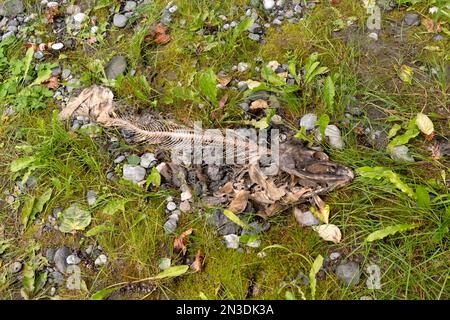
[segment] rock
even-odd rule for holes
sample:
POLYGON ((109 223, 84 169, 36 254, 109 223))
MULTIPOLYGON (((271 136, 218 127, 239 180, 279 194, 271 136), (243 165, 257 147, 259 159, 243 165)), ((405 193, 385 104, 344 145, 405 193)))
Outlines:
POLYGON ((317 117, 315 114, 309 113, 310 114, 306 114, 301 118, 300 123, 300 127, 304 127, 306 131, 307 130, 313 130, 317 121, 317 117))
POLYGON ((240 103, 239 106, 242 110, 246 111, 246 112, 250 110, 250 107, 248 103, 244 102, 242 103, 240 103))
POLYGON ((275 5, 275 1, 273 0, 263 0, 263 5, 266 10, 272 10, 275 5))
POLYGON ((79 24, 81 24, 87 17, 87 15, 81 12, 78 13, 73 16, 74 21, 79 24))
POLYGON ((191 210, 191 206, 189 202, 190 201, 182 201, 179 206, 181 212, 190 212, 191 210))
POLYGON ((87 196, 86 196, 89 207, 90 206, 96 205, 95 204, 97 200, 97 195, 95 191, 91 190, 90 189, 87 193, 87 196))
POLYGON ((176 221, 173 219, 168 219, 165 223, 163 227, 166 233, 169 234, 174 233, 177 227, 177 221, 176 221))
POLYGON ((419 14, 409 12, 409 13, 406 14, 404 20, 405 24, 406 24, 410 26, 419 26, 421 21, 420 16, 419 14))
POLYGON ((67 264, 72 265, 76 265, 80 263, 81 261, 81 260, 76 254, 73 254, 69 255, 66 259, 67 264))
POLYGON ((175 5, 171 6, 168 10, 168 12, 172 14, 176 12, 178 9, 179 8, 175 5))
POLYGON ((360 280, 360 273, 361 275, 360 269, 358 264, 354 262, 349 262, 347 263, 341 264, 337 267, 335 272, 338 278, 342 281, 349 286, 353 286, 358 284, 360 280))
POLYGON ((263 28, 258 24, 256 23, 252 25, 247 31, 254 34, 262 34, 263 32, 263 28))
POLYGON ((119 28, 122 28, 126 26, 128 19, 125 15, 121 14, 115 14, 113 18, 113 25, 119 28))
POLYGON ((124 161, 126 158, 124 155, 121 155, 117 157, 114 161, 114 163, 118 164, 124 161))
POLYGON ((215 165, 208 165, 207 168, 207 175, 211 181, 218 181, 222 179, 223 175, 223 173, 220 167, 215 165))
POLYGON ((67 247, 64 246, 64 247, 59 248, 55 253, 53 261, 54 261, 56 269, 60 272, 63 273, 65 273, 67 267, 67 263, 66 261, 67 257, 71 254, 71 250, 67 247))
POLYGON ((331 147, 338 149, 343 149, 344 147, 344 143, 342 139, 340 131, 338 127, 334 125, 327 125, 326 129, 325 130, 325 135, 328 139, 328 141, 331 147))
POLYGON ((124 73, 126 69, 127 65, 127 63, 125 57, 121 56, 114 56, 108 63, 105 69, 105 71, 107 79, 117 79, 119 75, 124 73))
POLYGON ((17 261, 13 263, 10 268, 11 273, 17 273, 21 271, 22 270, 22 266, 23 266, 21 262, 17 261))
POLYGON ((1 4, 0 5, 0 16, 5 16, 10 17, 15 16, 24 12, 24 8, 23 4, 21 0, 7 0, 1 4))
POLYGON ((64 281, 64 277, 62 273, 58 271, 53 271, 52 273, 51 271, 49 278, 49 282, 54 284, 58 286, 59 286, 63 285, 64 281))
POLYGON ((304 212, 298 208, 294 208, 294 215, 298 223, 302 226, 308 227, 311 226, 319 225, 320 221, 314 216, 312 212, 308 210, 304 212))
POLYGON ((93 251, 94 247, 92 244, 88 246, 85 251, 87 255, 90 255, 93 251))
POLYGON ((149 168, 153 166, 156 162, 157 160, 154 154, 152 153, 146 153, 141 156, 140 166, 144 167, 145 168, 149 168))
POLYGON ((52 248, 48 248, 50 249, 47 249, 45 255, 47 260, 50 262, 54 261, 54 258, 56 250, 52 248))
POLYGON ((330 255, 330 260, 335 260, 340 259, 338 258, 342 255, 338 252, 332 252, 330 255))
POLYGON ((14 32, 10 31, 6 32, 6 33, 2 35, 2 41, 8 38, 9 37, 14 35, 14 32))
POLYGON ((165 270, 169 268, 170 268, 171 264, 171 259, 169 258, 161 258, 159 261, 159 267, 161 270, 165 270))
POLYGON ((124 8, 124 11, 127 12, 134 11, 136 9, 137 5, 138 4, 134 1, 126 1, 124 8))
POLYGON ((258 239, 250 242, 247 242, 246 244, 248 247, 257 248, 261 245, 261 240, 258 239))
POLYGON ((131 181, 137 184, 145 179, 146 171, 143 167, 133 165, 125 164, 123 168, 123 178, 126 180, 131 181))
POLYGON ((96 259, 94 262, 95 266, 101 266, 106 265, 108 259, 106 255, 104 254, 100 254, 96 259))
POLYGON ((374 40, 374 41, 378 41, 378 34, 376 32, 372 32, 368 34, 368 37, 374 40))
POLYGON ((229 234, 224 236, 225 244, 227 248, 235 249, 239 248, 239 236, 238 236, 235 234, 229 234))
POLYGON ((166 208, 168 209, 166 210, 173 211, 177 208, 177 204, 176 206, 175 202, 171 201, 172 202, 168 202, 166 208))
POLYGON ((64 46, 62 43, 58 42, 59 43, 55 43, 51 45, 51 48, 54 50, 61 50, 64 46))
POLYGON ((36 177, 32 176, 30 176, 27 180, 25 184, 26 187, 30 189, 34 188, 37 184, 37 180, 36 177))
POLYGON ((406 146, 404 145, 400 145, 392 148, 390 152, 392 159, 400 161, 410 162, 414 162, 414 158, 410 155, 408 154, 409 150, 410 149, 406 146))
POLYGON ((218 230, 218 234, 224 236, 230 234, 238 234, 241 228, 241 227, 230 220, 224 215, 222 210, 218 209, 217 208, 209 219, 209 223, 210 223, 215 226, 218 230))
POLYGON ((244 62, 239 62, 237 68, 238 71, 240 72, 244 72, 248 70, 249 66, 249 64, 244 62))
POLYGON ((50 8, 55 8, 59 6, 59 3, 55 1, 51 1, 47 3, 47 7, 50 8))

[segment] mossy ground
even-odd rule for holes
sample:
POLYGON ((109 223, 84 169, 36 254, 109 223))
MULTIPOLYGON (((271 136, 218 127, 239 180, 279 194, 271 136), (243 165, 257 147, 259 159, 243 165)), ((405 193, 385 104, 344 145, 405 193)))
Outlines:
MULTIPOLYGON (((170 42, 162 47, 149 43, 144 38, 166 4, 162 0, 142 8, 142 18, 136 24, 123 30, 112 29, 105 39, 93 45, 81 44, 60 63, 71 67, 74 73, 83 74, 83 84, 100 83, 104 77, 102 67, 113 55, 121 54, 127 57, 130 69, 137 69, 134 76, 128 74, 113 86, 115 97, 130 108, 150 108, 185 124, 201 119, 205 125, 224 127, 230 122, 242 120, 244 115, 238 105, 245 98, 238 92, 231 92, 225 111, 221 110, 202 97, 191 99, 173 94, 177 85, 197 91, 196 74, 208 66, 217 72, 243 61, 253 62, 256 56, 264 61, 277 60, 283 64, 294 58, 300 64, 313 52, 320 53, 320 62, 336 74, 336 102, 333 110, 328 111, 319 94, 307 90, 280 113, 296 128, 299 117, 306 112, 328 113, 334 123, 342 122, 350 96, 355 96, 365 115, 342 128, 347 147, 341 151, 326 148, 332 159, 355 169, 364 166, 387 166, 411 185, 425 185, 433 188, 442 201, 436 201, 428 208, 419 208, 414 200, 385 182, 357 177, 351 185, 332 193, 325 198, 332 211, 331 222, 340 226, 344 240, 339 244, 324 242, 313 230, 300 228, 290 212, 270 219, 272 228, 261 236, 262 243, 259 249, 248 248, 244 253, 226 248, 207 221, 206 216, 197 212, 182 216, 178 231, 195 228, 187 249, 191 256, 201 248, 205 255, 205 269, 201 272, 188 274, 176 279, 159 281, 151 294, 132 294, 119 291, 114 294, 115 298, 242 299, 285 299, 286 282, 298 299, 303 291, 310 299, 309 287, 293 282, 300 271, 307 275, 316 256, 339 251, 348 257, 365 263, 372 261, 380 265, 382 290, 369 290, 363 280, 357 287, 347 288, 330 272, 318 281, 316 299, 360 299, 363 295, 378 299, 446 299, 450 298, 448 231, 450 215, 448 190, 442 175, 450 175, 448 158, 431 160, 423 138, 412 141, 410 147, 418 162, 407 164, 392 160, 387 152, 359 144, 358 126, 376 126, 389 130, 394 121, 405 123, 421 111, 431 115, 438 134, 445 139, 449 139, 448 68, 449 39, 437 42, 422 27, 406 28, 400 23, 406 7, 383 13, 383 21, 400 21, 393 30, 387 22, 378 42, 371 42, 364 30, 366 12, 358 1, 344 0, 338 5, 320 4, 301 22, 269 30, 262 45, 251 41, 244 35, 235 38, 230 31, 205 37, 196 33, 202 27, 213 29, 219 22, 217 15, 235 6, 236 15, 244 13, 239 8, 247 1, 197 1, 177 1, 179 15, 170 26, 170 42), (418 223, 419 228, 368 245, 362 241, 372 231, 400 223, 418 223), (404 64, 414 66, 414 82, 408 86, 398 78, 396 69, 404 64), (335 19, 357 16, 355 25, 334 33, 335 19), (257 254, 267 246, 266 257, 262 258, 257 254), (425 50, 425 45, 436 46, 439 50, 425 50), (437 70, 434 76, 427 72, 431 67, 437 70), (435 236, 444 230, 444 236, 435 236)), ((110 258, 110 264, 99 271, 82 269, 87 291, 59 291, 59 297, 67 299, 87 298, 98 290, 127 280, 144 278, 157 274, 159 257, 172 255, 173 236, 164 235, 164 199, 167 194, 178 195, 178 190, 161 190, 151 193, 136 187, 107 180, 105 173, 111 166, 114 157, 107 153, 106 139, 95 139, 67 132, 62 125, 52 123, 53 111, 58 107, 50 102, 48 108, 3 119, 0 128, 0 194, 13 189, 15 182, 8 165, 23 154, 16 146, 33 145, 43 163, 34 174, 38 179, 38 187, 30 192, 38 196, 58 178, 60 186, 39 218, 44 219, 57 207, 84 201, 87 190, 93 189, 103 196, 113 195, 127 199, 126 210, 110 217, 94 209, 93 226, 109 220, 115 229, 93 237, 75 236, 54 232, 49 237, 39 232, 38 223, 24 231, 20 221, 20 209, 0 202, 0 236, 13 240, 14 245, 2 256, 0 267, 5 271, 14 260, 26 260, 32 243, 37 242, 43 248, 66 244, 75 249, 89 243, 100 243, 110 258)), ((21 283, 1 272, 0 297, 19 298, 21 283)), ((94 10, 100 22, 111 18, 106 7, 94 10)), ((430 5, 424 0, 413 8, 425 15, 430 5)), ((9 56, 23 57, 25 49, 8 51, 9 56)), ((123 149, 142 151, 142 147, 130 146, 121 141, 123 149)), ((252 68, 245 77, 257 77, 252 68)), ((49 297, 47 290, 40 297, 49 297)), ((0 110, 8 104, 1 102, 0 110)))

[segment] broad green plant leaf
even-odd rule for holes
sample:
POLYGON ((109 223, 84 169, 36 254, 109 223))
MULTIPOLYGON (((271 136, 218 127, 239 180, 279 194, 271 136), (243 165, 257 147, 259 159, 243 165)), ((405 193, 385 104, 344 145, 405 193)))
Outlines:
POLYGON ((254 19, 252 18, 248 18, 244 20, 235 27, 233 31, 233 36, 236 37, 238 36, 250 28, 254 23, 254 19))
POLYGON ((217 105, 217 91, 218 93, 217 84, 217 79, 215 74, 211 68, 209 68, 199 76, 199 85, 201 94, 205 96, 211 102, 215 105, 217 105))
POLYGON ((188 265, 178 265, 176 266, 172 266, 169 268, 163 271, 157 275, 153 277, 148 278, 145 280, 157 280, 169 278, 177 277, 182 275, 188 271, 189 267, 188 265))
POLYGON ((161 176, 156 167, 153 167, 150 174, 147 177, 146 181, 146 185, 147 189, 152 183, 157 189, 160 186, 161 182, 161 176))
POLYGON ((74 204, 68 208, 63 211, 60 218, 61 220, 61 224, 59 229, 61 232, 68 233, 78 230, 83 230, 90 224, 92 219, 91 214, 89 211, 82 209, 80 205, 74 204))
POLYGON ((103 207, 102 212, 105 214, 109 215, 113 215, 118 212, 121 211, 121 212, 125 211, 125 205, 128 201, 126 199, 118 198, 107 199, 108 203, 103 207))
POLYGON ((416 195, 417 203, 420 208, 430 208, 431 204, 430 198, 429 194, 427 190, 424 186, 420 185, 416 187, 416 195))
POLYGON ((107 288, 100 290, 96 292, 92 295, 90 299, 93 300, 102 300, 106 298, 112 293, 120 289, 123 286, 116 286, 118 287, 107 288))
POLYGON ((94 227, 93 227, 86 232, 85 236, 90 237, 95 236, 102 233, 114 230, 114 228, 112 225, 108 224, 101 224, 94 227))
POLYGON ((286 81, 275 73, 273 70, 266 66, 264 66, 261 71, 261 74, 262 78, 271 84, 277 86, 281 86, 286 84, 286 81))
POLYGON ((32 164, 36 162, 36 158, 33 156, 27 156, 15 160, 11 162, 10 167, 10 169, 13 173, 16 172, 20 171, 28 167, 32 164))
POLYGON ((324 99, 327 110, 331 112, 333 111, 334 103, 335 91, 335 87, 334 82, 331 76, 328 76, 325 81, 324 88, 324 99))
POLYGON ((370 167, 367 166, 363 167, 357 168, 357 172, 363 177, 380 180, 381 179, 386 179, 390 182, 396 187, 403 192, 407 194, 410 198, 416 199, 416 196, 413 190, 405 183, 401 180, 400 176, 389 169, 384 167, 370 167))
POLYGON ((414 228, 418 227, 418 225, 412 224, 398 224, 396 225, 390 226, 376 231, 369 234, 365 240, 365 242, 372 242, 378 240, 384 239, 386 237, 390 235, 393 235, 399 232, 402 232, 414 229, 414 228))
POLYGON ((323 264, 324 258, 319 254, 316 258, 311 267, 309 274, 309 278, 311 293, 312 299, 315 300, 316 288, 316 275, 320 270, 323 264))

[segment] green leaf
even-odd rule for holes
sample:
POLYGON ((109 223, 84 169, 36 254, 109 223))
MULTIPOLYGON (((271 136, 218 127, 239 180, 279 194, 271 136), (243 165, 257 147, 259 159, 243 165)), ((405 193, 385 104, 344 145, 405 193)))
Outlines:
POLYGON ((264 66, 261 71, 261 74, 262 78, 273 85, 279 86, 287 84, 286 83, 286 81, 275 73, 273 70, 266 66, 264 66))
POLYGON ((30 165, 36 161, 36 158, 33 156, 26 156, 28 157, 23 157, 15 160, 11 162, 10 166, 10 170, 13 172, 17 172, 28 167, 30 165))
POLYGON ((199 80, 200 91, 202 95, 204 95, 211 102, 215 105, 217 104, 217 91, 218 93, 217 84, 217 79, 215 74, 211 68, 209 68, 204 72, 200 75, 199 80))
POLYGON ((125 211, 125 205, 128 201, 126 199, 118 198, 111 198, 113 199, 108 199, 108 203, 103 207, 102 212, 105 214, 109 215, 113 215, 118 212, 120 211, 123 212, 125 211))
POLYGON ((25 228, 28 226, 28 223, 33 210, 35 199, 33 196, 30 196, 25 199, 25 200, 21 215, 21 221, 25 228))
POLYGON ((139 165, 141 160, 141 158, 139 156, 135 155, 131 155, 127 157, 127 160, 128 164, 133 165, 139 165))
POLYGON ((398 73, 399 78, 404 82, 411 85, 414 72, 412 68, 406 65, 402 65, 399 70, 398 73))
POLYGON ((430 208, 431 203, 429 194, 427 190, 424 186, 420 185, 416 187, 416 197, 418 206, 422 208, 430 208))
POLYGON ((25 69, 23 77, 23 81, 26 80, 33 56, 34 52, 34 50, 33 48, 29 48, 26 53, 24 60, 24 63, 25 69))
POLYGON ((35 280, 35 282, 34 286, 35 286, 34 290, 34 294, 38 293, 45 285, 47 281, 48 272, 41 272, 35 280))
POLYGON ((409 123, 407 129, 405 133, 394 138, 387 146, 388 150, 391 150, 393 147, 406 144, 410 141, 409 140, 417 136, 420 132, 415 122, 415 119, 412 119, 409 123))
POLYGON ((61 224, 59 229, 61 232, 68 233, 72 232, 76 230, 84 230, 91 222, 92 217, 89 211, 82 209, 80 205, 74 204, 68 208, 63 211, 60 218, 61 220, 61 224))
POLYGON ((233 32, 233 36, 236 37, 238 36, 250 28, 254 23, 254 22, 253 18, 248 18, 244 20, 235 27, 233 32))
POLYGON ((412 198, 416 200, 416 196, 413 190, 405 183, 401 180, 400 176, 389 169, 384 167, 370 167, 364 166, 366 167, 361 167, 356 170, 363 177, 370 178, 378 180, 384 178, 391 182, 396 187, 400 190, 405 193, 412 198))
POLYGON ((394 137, 401 128, 401 126, 402 125, 396 124, 389 130, 388 135, 388 139, 390 139, 394 137))
POLYGON ((161 176, 156 167, 153 167, 150 174, 148 176, 146 180, 146 188, 147 188, 152 184, 156 187, 158 188, 160 186, 161 182, 161 176))
POLYGON ((31 86, 40 84, 49 79, 51 75, 52 71, 50 68, 44 68, 38 72, 37 78, 35 79, 31 85, 31 86))
POLYGON ((236 224, 248 230, 252 228, 251 227, 240 219, 237 215, 235 215, 232 211, 228 210, 225 209, 223 213, 227 218, 236 224))
POLYGON ((148 278, 148 280, 157 280, 161 279, 177 277, 182 275, 187 272, 188 268, 189 270, 189 265, 180 265, 176 266, 172 266, 169 268, 163 271, 157 275, 153 277, 148 278))
POLYGON ((324 98, 326 106, 328 111, 332 112, 333 111, 335 92, 335 88, 333 80, 331 76, 328 76, 325 81, 324 90, 324 98))
POLYGON ((120 289, 122 287, 120 286, 116 286, 118 287, 107 288, 100 290, 96 292, 92 295, 90 299, 93 300, 102 300, 109 296, 112 293, 120 289))
POLYGON ((53 189, 49 188, 39 197, 38 197, 34 203, 32 211, 30 215, 27 223, 28 225, 32 222, 33 222, 37 214, 41 213, 46 203, 50 200, 52 193, 53 189))
POLYGON ((324 260, 324 258, 319 254, 314 261, 309 273, 309 277, 311 293, 312 299, 315 300, 316 288, 316 274, 319 272, 324 260))
POLYGON ((322 114, 317 121, 316 124, 318 126, 320 134, 321 134, 322 138, 325 137, 325 132, 326 128, 330 122, 330 117, 326 114, 322 114))
POLYGON ((399 232, 402 232, 410 230, 415 228, 419 226, 418 225, 412 224, 399 224, 391 226, 378 230, 369 234, 365 240, 365 242, 371 242, 385 238, 386 236, 393 235, 399 232))
POLYGON ((29 299, 32 294, 33 294, 35 287, 35 272, 33 267, 31 263, 27 262, 24 266, 23 273, 23 277, 22 284, 23 288, 22 293, 23 294, 25 299, 29 299))
POLYGON ((95 236, 102 233, 114 230, 114 228, 112 225, 108 224, 101 224, 92 228, 86 232, 85 236, 90 237, 95 236))

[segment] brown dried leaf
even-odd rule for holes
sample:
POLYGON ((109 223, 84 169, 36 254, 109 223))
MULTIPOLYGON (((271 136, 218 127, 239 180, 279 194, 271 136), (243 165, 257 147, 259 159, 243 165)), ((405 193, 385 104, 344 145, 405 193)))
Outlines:
POLYGON ((45 14, 46 18, 49 23, 53 23, 55 18, 61 15, 61 13, 59 9, 59 6, 54 6, 46 10, 45 14))
POLYGON ((228 209, 234 213, 240 213, 244 211, 247 205, 250 192, 246 190, 241 190, 239 191, 238 191, 235 197, 231 202, 228 208, 228 209))
POLYGON ((249 168, 249 175, 252 182, 255 183, 263 188, 266 194, 267 198, 276 201, 282 198, 286 194, 285 187, 281 188, 276 187, 272 180, 267 178, 260 169, 258 165, 252 164, 249 168))
POLYGON ((440 22, 436 24, 433 20, 433 19, 428 18, 424 18, 423 20, 422 18, 422 24, 426 29, 427 31, 431 33, 435 32, 438 33, 442 31, 442 27, 441 22, 440 22))
POLYGON ((154 30, 155 34, 154 35, 154 39, 155 43, 159 45, 168 43, 170 41, 170 37, 167 33, 167 29, 163 24, 159 23, 155 26, 154 30))
POLYGON ((195 259, 191 266, 196 272, 200 272, 204 269, 203 268, 204 255, 201 249, 199 249, 196 254, 195 259))
POLYGON ((228 99, 228 93, 227 93, 223 95, 219 102, 219 108, 224 109, 225 106, 228 99))
POLYGON ((194 229, 190 228, 189 229, 183 232, 179 237, 175 238, 173 247, 175 252, 182 252, 183 256, 186 254, 187 250, 187 242, 190 234, 191 235, 194 229))
POLYGON ((224 74, 219 74, 218 73, 217 78, 219 82, 222 86, 226 86, 231 82, 232 78, 231 76, 224 74))
POLYGON ((59 85, 59 81, 58 76, 51 76, 48 80, 43 83, 46 87, 53 90, 57 89, 59 85))

